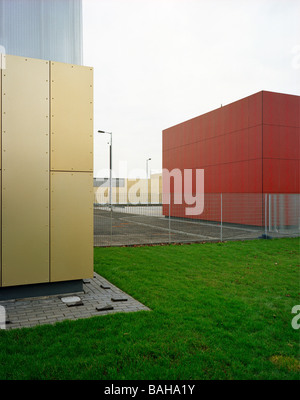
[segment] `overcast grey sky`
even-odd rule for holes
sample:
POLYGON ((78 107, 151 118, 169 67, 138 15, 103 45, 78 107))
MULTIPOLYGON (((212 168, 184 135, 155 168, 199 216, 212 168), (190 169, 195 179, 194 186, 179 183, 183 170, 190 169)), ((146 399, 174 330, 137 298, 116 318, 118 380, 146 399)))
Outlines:
POLYGON ((152 157, 149 166, 153 172, 162 168, 162 130, 179 123, 259 91, 264 90, 300 95, 300 0, 83 0, 84 65, 94 66, 94 119, 95 137, 94 142, 95 176, 104 176, 109 164, 107 137, 95 133, 99 129, 113 132, 113 168, 117 176, 126 176, 119 164, 127 165, 127 173, 137 175, 137 170, 145 170, 147 158, 152 157))

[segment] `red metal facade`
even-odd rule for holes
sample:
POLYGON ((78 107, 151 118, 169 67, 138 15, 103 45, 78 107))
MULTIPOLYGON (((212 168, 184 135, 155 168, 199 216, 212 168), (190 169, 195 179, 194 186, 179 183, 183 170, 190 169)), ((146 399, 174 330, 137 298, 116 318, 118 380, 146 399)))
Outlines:
POLYGON ((300 96, 294 96, 268 92, 263 92, 263 119, 262 123, 263 127, 263 191, 266 193, 299 193, 299 158, 300 104, 300 96))
MULTIPOLYGON (((205 195, 222 193, 227 194, 243 194, 284 193, 299 193, 299 168, 300 96, 289 95, 263 91, 250 96, 167 129, 163 131, 163 169, 172 170, 177 167, 183 174, 184 169, 204 169, 204 189, 205 195)), ((246 218, 243 209, 250 200, 245 196, 245 205, 235 204, 241 196, 231 196, 231 205, 224 216, 223 221, 256 225, 260 225, 262 220, 263 196, 258 196, 255 202, 257 209, 256 218, 250 220, 246 218)), ((198 218, 210 220, 220 220, 206 207, 203 212, 198 218)), ((174 207, 171 203, 172 216, 184 216, 180 206, 174 207)), ((171 193, 175 192, 171 182, 171 193)), ((167 213, 165 206, 163 211, 167 213)))

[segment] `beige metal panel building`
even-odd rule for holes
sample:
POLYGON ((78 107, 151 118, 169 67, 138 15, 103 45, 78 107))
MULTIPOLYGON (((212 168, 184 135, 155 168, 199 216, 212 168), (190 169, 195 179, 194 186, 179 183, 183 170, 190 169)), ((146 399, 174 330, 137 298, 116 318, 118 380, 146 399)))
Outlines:
MULTIPOLYGON (((0 231, 0 238, 1 242, 0 251, 0 289, 2 286, 2 228, 0 231)), ((0 187, 2 187, 2 169, 0 172, 0 187)), ((0 196, 0 210, 2 210, 2 196, 0 196)), ((1 228, 2 226, 2 211, 0 216, 1 228)))
MULTIPOLYGON (((2 126, 2 70, 5 64, 5 55, 1 53, 0 54, 0 130, 2 126)), ((1 137, 0 144, 0 171, 2 168, 2 139, 1 137)), ((0 267, 1 269, 1 264, 0 267)), ((0 281, 1 283, 1 279, 0 281)))
POLYGON ((51 229, 51 236, 50 241, 51 245, 50 278, 51 282, 75 279, 89 278, 93 276, 93 192, 92 188, 93 174, 84 172, 51 172, 51 219, 50 223, 51 229))
POLYGON ((93 171, 93 74, 93 69, 91 68, 57 62, 51 62, 51 67, 50 71, 51 79, 51 170, 60 171, 93 171))
POLYGON ((50 146, 51 150, 50 157, 51 181, 51 218, 50 225, 51 229, 50 248, 50 282, 92 277, 93 271, 93 173, 93 68, 56 62, 51 62, 50 67, 51 84, 50 89, 51 93, 50 146))
POLYGON ((1 233, 2 262, 0 283, 2 288, 35 284, 52 284, 59 281, 76 281, 93 276, 93 191, 92 166, 93 106, 92 102, 93 76, 92 68, 76 66, 48 61, 5 55, 6 68, 1 70, 1 100, 2 104, 1 127, 2 144, 1 155, 2 180, 1 233), (51 82, 51 75, 55 69, 56 77, 63 73, 65 79, 57 78, 55 82, 51 82), (58 139, 53 139, 51 134, 53 126, 58 134, 58 139), (51 171, 51 161, 57 170, 51 171))
MULTIPOLYGON (((2 60, 3 56, 0 52, 0 127, 1 131, 0 150, 0 181, 1 195, 2 193, 2 127, 2 77, 2 60)), ((2 194, 0 197, 0 222, 1 226, 0 233, 0 284, 0 288, 2 285, 2 194)))
POLYGON ((45 282, 49 281, 49 61, 6 55, 5 58, 6 68, 2 70, 2 286, 6 286, 45 282))

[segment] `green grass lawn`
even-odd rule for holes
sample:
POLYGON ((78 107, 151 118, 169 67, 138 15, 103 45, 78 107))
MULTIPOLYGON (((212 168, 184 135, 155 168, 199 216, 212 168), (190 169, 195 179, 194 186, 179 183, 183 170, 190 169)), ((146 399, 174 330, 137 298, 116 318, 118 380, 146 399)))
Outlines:
POLYGON ((299 303, 299 239, 275 239, 237 242, 139 247, 95 248, 95 270, 114 284, 149 307, 152 311, 113 314, 75 321, 67 321, 51 325, 0 332, 0 379, 224 379, 300 379, 299 344, 299 330, 294 330, 291 325, 293 306, 299 303))

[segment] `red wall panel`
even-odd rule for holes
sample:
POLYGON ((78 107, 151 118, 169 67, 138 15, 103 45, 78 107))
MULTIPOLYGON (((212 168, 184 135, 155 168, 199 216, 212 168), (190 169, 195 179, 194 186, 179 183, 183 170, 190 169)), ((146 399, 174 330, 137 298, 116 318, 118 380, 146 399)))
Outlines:
POLYGON ((262 175, 262 159, 254 159, 248 161, 248 183, 247 192, 250 193, 262 193, 262 187, 263 182, 262 175))
MULTIPOLYGON (((299 193, 299 125, 300 97, 263 91, 167 129, 163 133, 163 167, 168 169, 181 168, 204 169, 205 191, 207 196, 222 193, 226 195, 232 194, 231 199, 232 205, 227 207, 226 216, 227 222, 240 222, 259 225, 263 219, 263 201, 259 200, 257 206, 253 206, 253 212, 257 213, 256 217, 249 213, 249 193, 259 199, 263 199, 262 193, 299 193), (239 206, 233 199, 234 194, 238 200, 237 194, 241 194, 244 200, 239 206)), ((212 210, 212 199, 210 205, 199 218, 215 220, 216 214, 212 210)), ((173 211, 178 215, 183 215, 184 205, 176 205, 173 211)))
POLYGON ((263 93, 263 124, 279 125, 286 126, 299 127, 299 96, 282 94, 265 91, 263 93))
POLYGON ((263 189, 264 193, 299 193, 299 160, 291 160, 277 159, 263 159, 263 174, 264 178, 263 185, 263 189))
POLYGON ((299 128, 295 127, 272 125, 263 125, 263 154, 264 158, 292 159, 299 159, 299 128))
POLYGON ((255 125, 257 126, 249 127, 248 130, 248 158, 249 160, 260 159, 261 161, 262 155, 262 125, 255 125))
POLYGON ((263 92, 260 92, 248 97, 247 96, 248 102, 248 126, 251 127, 259 125, 263 124, 262 123, 262 100, 263 92))

